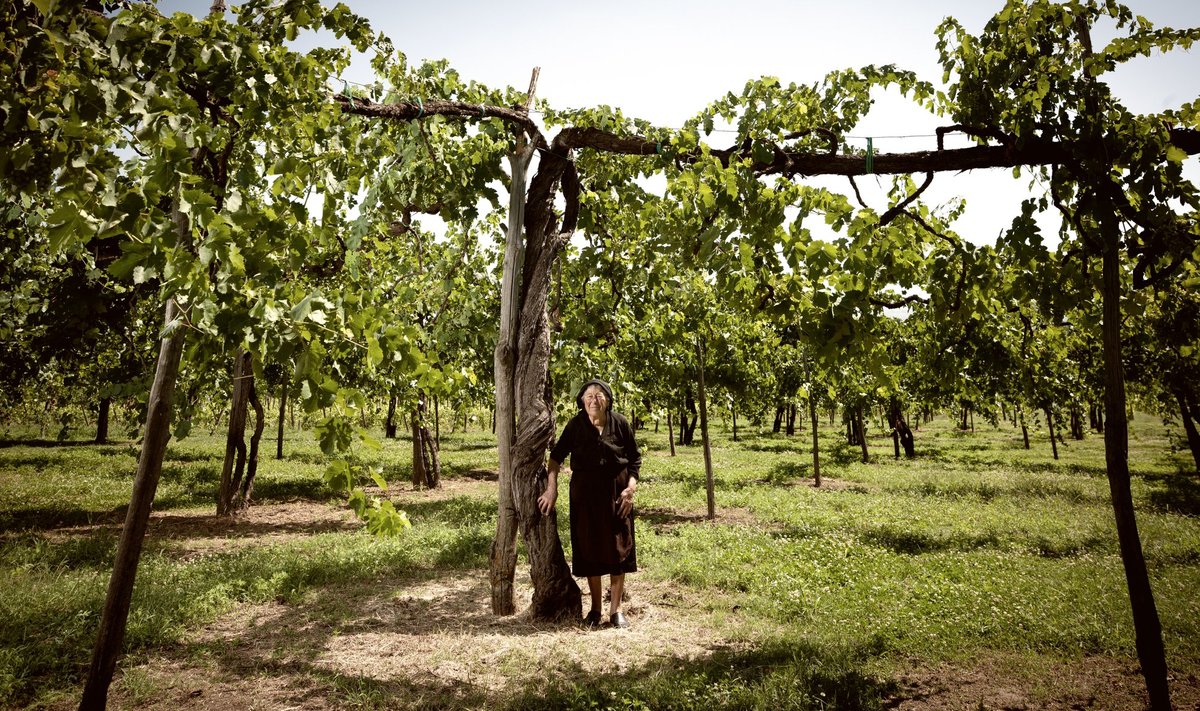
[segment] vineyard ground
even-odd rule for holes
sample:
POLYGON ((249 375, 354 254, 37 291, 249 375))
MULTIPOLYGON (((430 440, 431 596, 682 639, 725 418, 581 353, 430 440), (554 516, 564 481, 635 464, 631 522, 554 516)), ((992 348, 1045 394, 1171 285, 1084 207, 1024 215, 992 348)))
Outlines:
MULTIPOLYGON (((714 428, 717 520, 706 521, 703 462, 699 446, 669 456, 665 431, 644 430, 645 462, 637 531, 641 571, 630 578, 630 630, 594 630, 490 616, 486 563, 495 520, 495 449, 488 432, 443 432, 444 487, 414 492, 407 483, 411 445, 402 438, 362 457, 384 464, 394 501, 415 524, 400 538, 369 537, 321 482, 324 459, 307 433, 290 433, 284 460, 263 459, 255 506, 237 519, 216 519, 211 510, 224 442, 204 431, 171 446, 144 555, 128 637, 109 706, 124 709, 445 708, 1132 709, 1144 704, 1103 468, 1103 442, 1098 435, 1064 443, 1055 462, 1044 432, 1034 431, 1030 451, 1010 424, 961 432, 943 417, 917 431, 918 459, 893 459, 890 437, 872 436, 870 464, 842 442, 841 425, 821 425, 823 486, 811 485, 811 432, 783 436, 714 428)), ((28 441, 9 433, 0 449, 0 708, 75 708, 134 466, 136 446, 28 441)), ((1200 484, 1159 419, 1140 414, 1134 419, 1130 448, 1139 521, 1164 630, 1177 709, 1200 709, 1200 484)), ((522 561, 516 590, 522 605, 531 592, 522 561)), ((560 526, 566 539, 566 502, 560 500, 560 526)))

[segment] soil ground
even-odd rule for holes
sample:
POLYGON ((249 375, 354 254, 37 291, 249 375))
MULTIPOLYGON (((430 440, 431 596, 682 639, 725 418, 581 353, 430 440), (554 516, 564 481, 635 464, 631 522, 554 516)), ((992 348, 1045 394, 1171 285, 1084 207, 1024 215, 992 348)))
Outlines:
MULTIPOLYGON (((112 690, 110 708, 155 710, 332 709, 351 705, 380 708, 488 708, 517 689, 539 688, 557 674, 585 680, 588 675, 630 669, 652 658, 693 659, 747 643, 723 637, 709 610, 671 584, 636 576, 630 578, 629 630, 534 623, 521 614, 500 618, 491 615, 487 570, 454 570, 349 582, 312 592, 301 602, 246 605, 168 647, 124 660, 112 690)), ((917 660, 892 662, 884 674, 893 681, 894 695, 884 700, 885 708, 907 711, 1051 709, 1137 709, 1145 707, 1145 692, 1136 660, 1094 657, 1029 666, 1029 657, 997 654, 965 662, 930 665, 917 660)), ((154 513, 148 543, 158 539, 188 557, 359 526, 344 508, 314 501, 257 504, 235 519, 218 519, 206 513, 154 513)), ((399 493, 397 504, 485 494, 495 485, 481 477, 446 481, 441 489, 399 493)), ((1189 674, 1171 680, 1176 709, 1200 711, 1200 680, 1189 674)), ((519 570, 516 588, 519 604, 533 593, 526 574, 519 570)), ((742 523, 749 514, 734 509, 721 514, 742 523)), ((664 526, 678 525, 690 517, 662 517, 664 526)), ((66 699, 60 708, 75 708, 66 699)))

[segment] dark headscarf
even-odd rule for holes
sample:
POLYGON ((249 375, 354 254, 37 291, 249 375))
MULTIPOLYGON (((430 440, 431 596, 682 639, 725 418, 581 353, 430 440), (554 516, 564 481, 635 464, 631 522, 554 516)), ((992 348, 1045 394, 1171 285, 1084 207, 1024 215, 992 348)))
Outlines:
POLYGON ((613 407, 613 396, 611 387, 604 381, 597 379, 592 379, 582 385, 577 395, 576 400, 580 410, 584 410, 583 396, 587 389, 593 385, 597 385, 602 389, 608 400, 607 411, 611 411, 613 407))

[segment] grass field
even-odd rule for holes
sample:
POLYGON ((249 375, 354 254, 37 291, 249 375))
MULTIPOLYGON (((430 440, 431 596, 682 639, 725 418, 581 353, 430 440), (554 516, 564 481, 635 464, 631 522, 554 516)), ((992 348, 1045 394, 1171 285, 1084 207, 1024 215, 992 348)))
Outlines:
MULTIPOLYGON (((400 538, 378 539, 365 534, 321 483, 323 460, 309 434, 287 439, 285 460, 263 459, 252 511, 232 521, 212 516, 223 441, 204 432, 171 445, 139 576, 124 657, 113 689, 112 708, 620 708, 625 709, 1138 708, 1142 693, 1099 436, 1064 443, 1055 462, 1043 434, 1025 451, 1018 429, 984 426, 965 434, 941 417, 917 431, 918 459, 893 459, 890 437, 872 438, 870 464, 841 442, 840 427, 821 430, 823 487, 811 486, 810 432, 794 437, 749 433, 735 444, 719 426, 714 430, 717 520, 707 522, 701 449, 689 446, 670 458, 665 432, 644 431, 644 482, 637 495, 640 572, 629 580, 631 629, 592 631, 489 616, 486 564, 495 522, 495 451, 489 432, 443 433, 444 488, 437 491, 409 491, 409 442, 387 441, 380 455, 397 505, 408 512, 415 526, 400 538)), ((7 441, 0 448, 0 707, 73 708, 89 655, 136 458, 135 445, 7 441)), ((1194 708, 1200 699, 1200 486, 1186 453, 1172 452, 1161 421, 1141 414, 1132 423, 1130 448, 1134 495, 1179 708, 1194 708)), ((520 580, 521 606, 528 600, 528 580, 520 580)))

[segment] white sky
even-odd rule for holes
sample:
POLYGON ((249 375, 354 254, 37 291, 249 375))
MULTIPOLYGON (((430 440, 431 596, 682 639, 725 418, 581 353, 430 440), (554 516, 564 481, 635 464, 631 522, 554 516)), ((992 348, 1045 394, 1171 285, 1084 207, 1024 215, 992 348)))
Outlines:
MULTIPOLYGON (((510 85, 525 90, 533 66, 541 67, 537 95, 558 108, 610 105, 659 125, 675 127, 727 91, 739 91, 748 79, 771 74, 784 82, 813 83, 833 69, 892 63, 940 86, 942 73, 937 61, 935 28, 949 14, 976 34, 1003 3, 966 0, 960 2, 843 0, 836 2, 765 0, 610 0, 604 3, 534 0, 518 3, 460 0, 420 3, 389 0, 348 0, 347 4, 392 39, 411 61, 444 58, 465 77, 495 87, 510 85)), ((967 213, 954 227, 963 237, 978 242, 992 241, 1011 220, 1028 189, 1029 180, 998 170, 937 176, 925 199, 934 205, 958 195, 967 199, 967 213)), ((1128 63, 1109 81, 1115 92, 1134 112, 1153 112, 1200 98, 1200 56, 1194 50, 1128 63)), ((873 136, 878 153, 934 149, 933 129, 943 122, 895 97, 884 96, 851 136, 873 136), (915 135, 926 137, 897 139, 882 137, 915 135)), ((1200 3, 1196 0, 1133 0, 1126 4, 1159 27, 1200 27, 1200 3)), ((211 0, 165 0, 158 5, 165 12, 181 10, 203 15, 211 0)), ((355 63, 344 78, 363 83, 372 80, 365 60, 355 63)), ((864 192, 869 204, 885 207, 882 189, 864 192)), ((1189 158, 1189 174, 1197 180, 1200 158, 1189 158)), ((725 147, 718 133, 709 138, 716 147, 725 147)), ((846 192, 844 180, 825 183, 846 192)), ((860 180, 864 188, 876 181, 860 180)), ((1058 224, 1054 216, 1044 226, 1058 224)), ((887 177, 877 181, 885 189, 887 177)))

